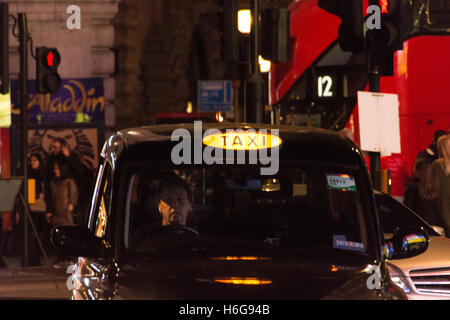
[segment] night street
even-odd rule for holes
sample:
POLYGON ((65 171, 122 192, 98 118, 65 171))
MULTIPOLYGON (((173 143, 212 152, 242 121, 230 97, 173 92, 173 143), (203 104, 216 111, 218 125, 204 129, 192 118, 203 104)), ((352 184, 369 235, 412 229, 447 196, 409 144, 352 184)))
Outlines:
POLYGON ((70 275, 65 273, 65 270, 52 270, 46 266, 24 267, 20 267, 20 259, 14 258, 4 258, 9 268, 0 269, 0 299, 4 300, 13 299, 68 299, 69 295, 66 282, 70 275))
POLYGON ((0 300, 153 300, 179 304, 159 306, 167 319, 250 317, 277 319, 284 302, 307 300, 450 300, 450 104, 448 87, 450 71, 450 0, 0 0, 0 300), (207 301, 225 302, 219 305, 201 304, 207 301))

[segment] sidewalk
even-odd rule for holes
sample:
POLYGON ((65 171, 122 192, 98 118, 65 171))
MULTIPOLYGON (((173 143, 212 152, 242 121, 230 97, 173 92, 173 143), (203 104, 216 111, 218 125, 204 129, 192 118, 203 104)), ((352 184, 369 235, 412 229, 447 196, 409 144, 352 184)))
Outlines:
MULTIPOLYGON (((69 276, 64 269, 58 270, 52 269, 44 264, 40 266, 26 267, 21 267, 20 257, 2 257, 8 266, 0 270, 0 299, 6 300, 9 299, 69 299, 69 292, 67 288, 66 282, 69 276)), ((54 261, 50 258, 50 262, 54 261)))

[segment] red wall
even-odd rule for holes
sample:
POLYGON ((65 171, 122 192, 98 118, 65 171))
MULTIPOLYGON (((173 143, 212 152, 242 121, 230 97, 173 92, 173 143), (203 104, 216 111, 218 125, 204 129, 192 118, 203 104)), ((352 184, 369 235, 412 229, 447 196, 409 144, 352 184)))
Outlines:
POLYGON ((399 113, 400 117, 402 152, 406 157, 409 172, 411 173, 415 157, 418 152, 430 144, 435 130, 440 129, 446 130, 450 128, 450 100, 448 96, 450 92, 449 82, 450 78, 450 36, 420 36, 405 42, 403 51, 398 52, 396 75, 400 105, 399 113))

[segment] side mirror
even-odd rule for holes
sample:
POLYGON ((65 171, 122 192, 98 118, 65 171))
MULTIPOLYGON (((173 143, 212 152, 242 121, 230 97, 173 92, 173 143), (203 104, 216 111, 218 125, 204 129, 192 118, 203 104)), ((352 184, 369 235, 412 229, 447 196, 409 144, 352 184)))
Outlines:
POLYGON ((385 257, 388 259, 400 259, 409 258, 420 254, 427 250, 428 246, 429 236, 428 232, 422 227, 402 227, 395 230, 392 238, 385 241, 384 249, 385 253, 385 257))
POLYGON ((51 231, 51 242, 53 247, 58 251, 67 255, 78 257, 79 256, 85 257, 106 258, 112 257, 112 247, 105 241, 93 235, 89 229, 83 226, 56 226, 51 231))

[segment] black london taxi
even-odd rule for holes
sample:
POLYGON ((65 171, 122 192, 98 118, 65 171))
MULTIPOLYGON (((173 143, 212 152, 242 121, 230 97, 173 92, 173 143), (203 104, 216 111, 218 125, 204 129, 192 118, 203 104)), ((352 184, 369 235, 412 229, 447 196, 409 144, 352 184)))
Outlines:
POLYGON ((420 228, 397 229, 388 243, 384 243, 369 175, 360 151, 355 144, 337 133, 320 129, 256 124, 205 124, 198 121, 188 124, 147 126, 119 131, 108 139, 103 147, 87 225, 55 227, 52 231, 52 243, 56 249, 78 258, 68 285, 73 299, 133 299, 184 300, 260 299, 283 300, 316 299, 405 299, 404 292, 392 283, 385 262, 385 251, 392 258, 403 258, 419 254, 426 250, 428 243, 427 232, 420 228))

